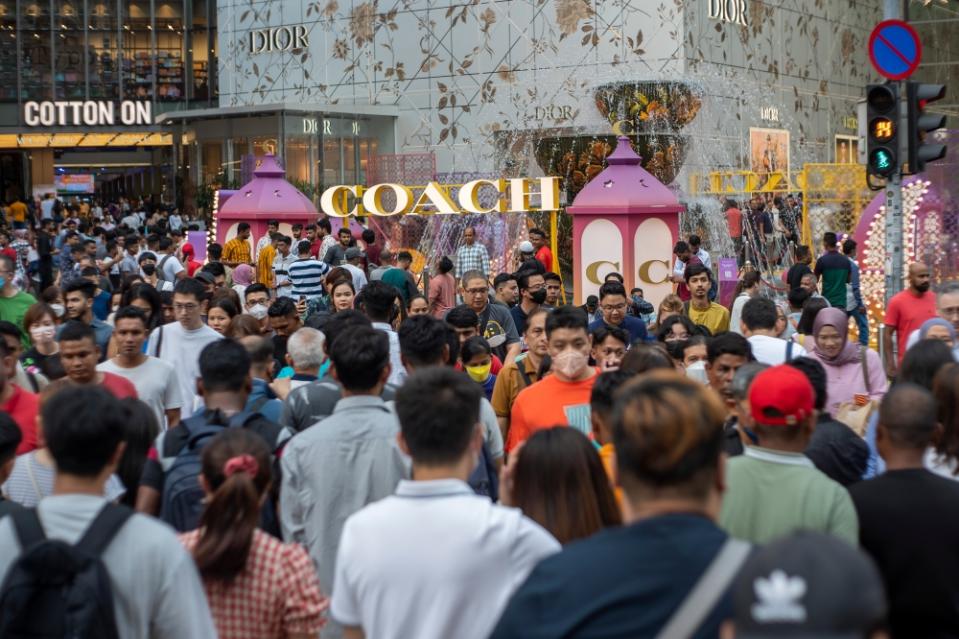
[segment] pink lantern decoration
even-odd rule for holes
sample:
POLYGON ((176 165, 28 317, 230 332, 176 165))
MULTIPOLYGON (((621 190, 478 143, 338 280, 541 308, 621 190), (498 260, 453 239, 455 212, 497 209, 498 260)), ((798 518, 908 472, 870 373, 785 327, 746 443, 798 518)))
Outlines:
POLYGON ((672 248, 679 234, 679 215, 683 208, 671 190, 641 166, 641 158, 633 151, 628 137, 619 137, 617 147, 607 158, 608 167, 591 180, 576 197, 566 211, 573 216, 574 286, 575 304, 582 304, 588 295, 597 294, 605 276, 612 271, 624 275, 627 294, 633 286, 643 289, 646 300, 656 306, 672 291, 672 248))
POLYGON ((258 239, 266 234, 268 220, 276 220, 280 222, 279 232, 290 236, 293 224, 297 223, 305 225, 316 222, 318 211, 310 200, 285 179, 285 170, 278 164, 274 155, 268 153, 260 160, 253 179, 236 191, 230 191, 226 202, 222 203, 215 216, 214 227, 216 241, 222 245, 236 235, 236 228, 241 221, 251 225, 251 253, 258 239))

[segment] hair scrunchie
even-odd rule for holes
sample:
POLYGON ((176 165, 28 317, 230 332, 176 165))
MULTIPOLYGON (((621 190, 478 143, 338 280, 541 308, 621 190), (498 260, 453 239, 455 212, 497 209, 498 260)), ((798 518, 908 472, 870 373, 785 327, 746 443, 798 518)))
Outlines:
POLYGON ((254 457, 248 454, 243 455, 235 456, 227 460, 223 468, 223 473, 225 477, 229 477, 238 472, 243 472, 247 474, 252 478, 256 478, 259 468, 258 464, 254 457))

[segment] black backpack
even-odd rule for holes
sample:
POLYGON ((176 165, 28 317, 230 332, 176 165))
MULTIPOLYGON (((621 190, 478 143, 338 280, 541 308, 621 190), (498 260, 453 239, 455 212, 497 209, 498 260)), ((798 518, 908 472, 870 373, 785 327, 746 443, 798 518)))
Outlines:
MULTIPOLYGON (((217 411, 212 417, 213 421, 207 422, 205 415, 196 415, 181 422, 177 427, 185 430, 189 437, 187 443, 174 457, 165 472, 160 518, 179 532, 191 531, 198 526, 204 507, 204 493, 198 481, 202 468, 201 460, 202 450, 211 439, 228 427, 245 427, 251 420, 261 417, 259 413, 243 411, 227 419, 221 419, 222 415, 217 411)), ((158 450, 163 454, 166 432, 158 438, 158 450)))
POLYGON ((489 497, 494 502, 499 501, 499 476, 493 459, 485 441, 482 446, 480 458, 476 467, 471 474, 467 481, 476 494, 489 497))
POLYGON ((22 549, 21 554, 10 568, 0 592, 0 637, 7 639, 86 639, 118 639, 110 577, 101 559, 103 553, 115 535, 133 513, 130 509, 108 503, 94 519, 76 546, 47 538, 35 510, 25 510, 9 513, 22 549))

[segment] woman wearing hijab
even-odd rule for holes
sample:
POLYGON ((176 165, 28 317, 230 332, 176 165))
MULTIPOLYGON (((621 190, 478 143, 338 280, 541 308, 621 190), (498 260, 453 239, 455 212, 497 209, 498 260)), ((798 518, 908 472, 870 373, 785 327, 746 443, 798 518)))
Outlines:
POLYGON ((253 283, 253 279, 255 274, 254 269, 248 264, 241 263, 233 269, 232 278, 234 283, 232 288, 237 292, 241 300, 245 300, 245 291, 248 286, 253 283))
POLYGON ((836 308, 825 308, 817 313, 813 326, 813 334, 807 341, 812 343, 811 355, 823 365, 827 374, 827 396, 826 410, 831 414, 835 414, 842 403, 855 401, 857 395, 867 399, 878 400, 885 394, 888 384, 880 357, 875 351, 848 341, 848 317, 844 311, 836 308))
POLYGON ((941 318, 932 318, 923 323, 919 330, 919 340, 933 339, 937 339, 944 342, 950 349, 954 349, 956 345, 956 331, 951 323, 941 318))

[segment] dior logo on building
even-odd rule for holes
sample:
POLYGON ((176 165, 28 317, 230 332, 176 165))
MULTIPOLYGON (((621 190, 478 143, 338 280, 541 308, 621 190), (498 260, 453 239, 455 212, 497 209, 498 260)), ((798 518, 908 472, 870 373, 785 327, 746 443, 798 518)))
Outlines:
POLYGON ((290 51, 296 49, 305 49, 309 47, 308 33, 304 25, 267 28, 250 31, 248 41, 248 50, 250 54, 290 51))
POLYGON ((747 21, 748 9, 747 4, 747 0, 705 0, 708 6, 708 15, 709 19, 732 23, 744 26, 748 26, 747 21))

